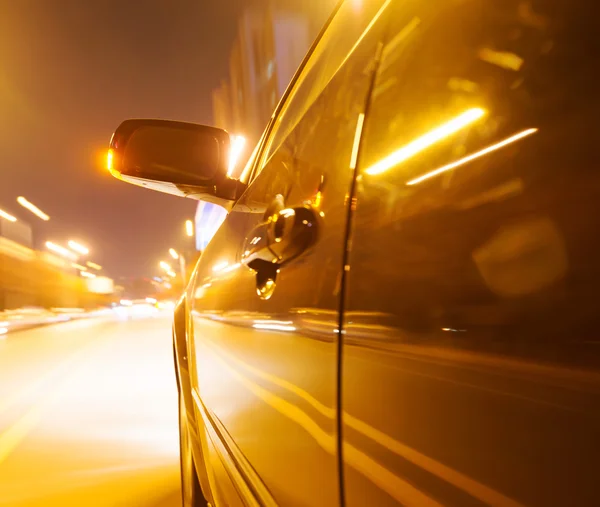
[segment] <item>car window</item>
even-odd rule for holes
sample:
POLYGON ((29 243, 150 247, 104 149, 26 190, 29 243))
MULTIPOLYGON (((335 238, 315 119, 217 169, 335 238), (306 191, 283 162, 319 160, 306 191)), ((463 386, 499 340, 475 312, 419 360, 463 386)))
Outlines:
POLYGON ((382 0, 372 0, 365 2, 357 2, 348 0, 342 3, 322 37, 317 44, 293 86, 277 116, 272 123, 270 135, 264 148, 257 174, 272 155, 280 146, 284 139, 288 137, 303 116, 320 95, 336 73, 356 48, 361 38, 373 23, 375 18, 389 2, 382 0))

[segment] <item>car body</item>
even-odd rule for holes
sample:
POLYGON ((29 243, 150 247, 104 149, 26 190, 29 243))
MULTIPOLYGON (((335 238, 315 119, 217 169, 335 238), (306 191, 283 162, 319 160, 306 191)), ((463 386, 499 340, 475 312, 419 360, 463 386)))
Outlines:
MULTIPOLYGON (((593 2, 485 0, 410 2, 403 0, 346 1, 340 5, 292 81, 239 181, 228 181, 218 155, 212 156, 214 170, 187 182, 123 166, 110 168, 117 177, 155 189, 208 200, 225 206, 230 213, 202 255, 175 310, 173 336, 180 405, 183 492, 185 505, 387 505, 599 505, 596 461, 600 448, 600 343, 598 339, 600 270, 597 256, 600 233, 600 160, 595 142, 600 105, 595 78, 600 52, 593 2)), ((111 145, 117 161, 131 132, 144 122, 117 131, 111 145)), ((226 151, 227 140, 204 126, 196 133, 212 137, 226 151)))

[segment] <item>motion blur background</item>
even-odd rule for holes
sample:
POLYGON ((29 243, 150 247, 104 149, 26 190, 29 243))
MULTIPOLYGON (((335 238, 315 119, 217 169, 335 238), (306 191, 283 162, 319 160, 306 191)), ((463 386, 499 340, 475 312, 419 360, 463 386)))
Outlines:
POLYGON ((189 201, 120 184, 105 171, 106 148, 112 131, 124 119, 132 117, 161 117, 214 125, 229 130, 238 149, 234 171, 240 171, 295 70, 337 2, 333 0, 140 0, 0 0, 0 505, 178 505, 179 499, 177 416, 170 339, 170 309, 202 251, 224 218, 224 210, 214 205, 189 201))

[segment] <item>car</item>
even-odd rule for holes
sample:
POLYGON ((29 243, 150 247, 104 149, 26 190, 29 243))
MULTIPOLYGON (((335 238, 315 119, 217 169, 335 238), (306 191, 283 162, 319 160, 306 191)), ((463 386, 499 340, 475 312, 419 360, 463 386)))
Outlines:
POLYGON ((179 405, 183 505, 393 506, 480 505, 584 506, 600 504, 595 462, 600 451, 600 297, 600 177, 597 138, 600 104, 596 73, 600 56, 599 22, 594 3, 581 0, 485 0, 410 2, 403 0, 347 0, 339 5, 293 79, 239 179, 228 176, 229 134, 214 127, 160 120, 127 120, 116 129, 110 144, 110 172, 124 181, 159 191, 218 204, 229 212, 203 253, 174 311, 173 342, 179 405))

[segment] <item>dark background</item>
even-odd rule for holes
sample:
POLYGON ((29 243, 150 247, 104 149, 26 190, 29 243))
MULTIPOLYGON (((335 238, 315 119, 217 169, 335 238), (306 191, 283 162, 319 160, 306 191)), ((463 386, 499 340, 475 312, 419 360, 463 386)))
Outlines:
POLYGON ((144 190, 118 182, 105 171, 103 158, 112 132, 122 119, 130 117, 160 117, 211 124, 211 92, 227 74, 230 49, 236 33, 236 20, 249 0, 0 0, 0 208, 33 225, 36 248, 49 239, 63 244, 70 238, 81 240, 92 249, 91 259, 105 266, 108 276, 151 275, 157 271, 158 259, 166 257, 169 246, 180 247, 185 240, 183 222, 194 215, 196 202, 144 190), (23 195, 51 216, 50 222, 42 222, 15 203, 18 195, 23 195))

